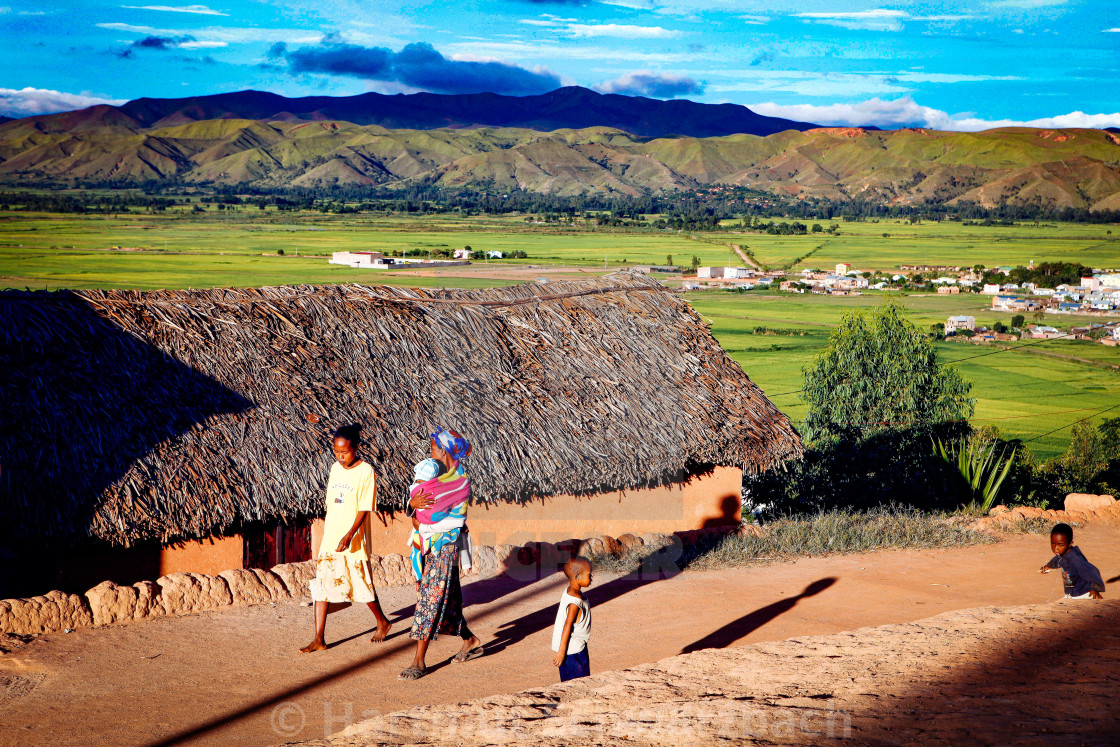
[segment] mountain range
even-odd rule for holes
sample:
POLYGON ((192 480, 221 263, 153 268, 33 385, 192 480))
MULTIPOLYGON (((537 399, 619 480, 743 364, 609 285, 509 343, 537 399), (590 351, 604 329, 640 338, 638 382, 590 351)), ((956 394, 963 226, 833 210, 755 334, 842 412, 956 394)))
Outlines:
MULTIPOLYGON (((518 97, 488 93, 451 95, 425 93, 386 95, 372 92, 348 97, 325 96, 289 98, 256 90, 176 99, 141 98, 111 109, 102 116, 116 124, 137 128, 159 128, 212 119, 249 119, 261 121, 342 121, 363 125, 377 125, 392 129, 454 129, 480 127, 509 127, 548 131, 602 126, 616 128, 643 137, 678 135, 705 137, 746 133, 764 136, 786 130, 806 130, 817 125, 759 115, 744 106, 732 104, 705 104, 684 100, 662 100, 613 94, 602 94, 580 87, 565 87, 540 95, 518 97)), ((65 114, 34 118, 48 131, 60 121, 67 130, 73 125, 65 114)))
POLYGON ((141 99, 118 107, 104 106, 0 123, 0 183, 28 186, 49 183, 140 183, 154 180, 180 183, 312 188, 339 185, 401 186, 431 184, 446 188, 517 189, 557 195, 615 194, 636 195, 705 187, 745 186, 793 197, 856 198, 902 203, 1035 203, 1048 206, 1120 210, 1120 135, 1105 130, 1009 128, 970 133, 910 129, 818 128, 796 122, 773 134, 647 135, 670 120, 665 108, 684 103, 680 123, 696 129, 726 127, 758 116, 744 108, 601 95, 579 89, 562 89, 539 97, 453 96, 428 95, 290 99, 257 93, 170 100, 141 99), (412 101, 412 127, 403 127, 403 109, 374 111, 358 101, 412 101), (395 127, 326 116, 339 112, 358 119, 377 116, 395 127), (475 110, 491 121, 514 122, 517 126, 482 126, 475 110), (619 111, 629 111, 631 130, 618 126, 619 111), (437 108, 445 118, 443 127, 431 129, 437 108), (602 102, 600 109, 584 108, 570 102, 602 102), (453 99, 461 105, 453 117, 446 106, 453 99), (552 108, 533 112, 527 101, 552 108), (423 101, 434 103, 421 115, 423 101), (570 125, 545 130, 564 120, 570 125))

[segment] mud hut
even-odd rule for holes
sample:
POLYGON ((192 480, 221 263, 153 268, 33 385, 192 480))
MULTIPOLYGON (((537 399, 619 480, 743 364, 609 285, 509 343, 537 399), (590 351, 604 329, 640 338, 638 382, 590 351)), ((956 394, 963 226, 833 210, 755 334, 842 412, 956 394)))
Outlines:
POLYGON ((472 291, 407 289, 352 285, 170 291, 3 292, 0 296, 0 388, 5 406, 0 417, 0 541, 17 557, 63 559, 39 562, 57 587, 191 569, 200 572, 302 559, 309 555, 309 524, 322 513, 322 493, 331 457, 328 434, 338 423, 362 423, 366 451, 380 478, 374 543, 381 553, 402 551, 405 526, 399 514, 413 465, 427 447, 426 435, 440 424, 459 429, 477 446, 468 464, 475 489, 471 523, 476 542, 492 544, 614 533, 688 529, 736 521, 742 470, 759 471, 800 453, 800 440, 790 423, 722 350, 692 308, 664 286, 630 272, 603 278, 472 291))

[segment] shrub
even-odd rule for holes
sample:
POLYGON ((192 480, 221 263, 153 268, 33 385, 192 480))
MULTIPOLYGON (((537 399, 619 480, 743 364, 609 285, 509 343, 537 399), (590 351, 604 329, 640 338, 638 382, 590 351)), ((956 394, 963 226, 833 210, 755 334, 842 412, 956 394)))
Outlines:
POLYGON ((992 441, 985 442, 974 433, 970 437, 947 443, 934 439, 934 454, 947 464, 951 477, 947 484, 948 492, 958 494, 968 510, 986 514, 995 503, 1014 462, 1014 451, 992 441))

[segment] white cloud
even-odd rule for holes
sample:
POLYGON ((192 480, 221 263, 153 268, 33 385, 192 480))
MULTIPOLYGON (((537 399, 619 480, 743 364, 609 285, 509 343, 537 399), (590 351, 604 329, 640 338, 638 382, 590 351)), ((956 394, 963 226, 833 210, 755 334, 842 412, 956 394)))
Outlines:
POLYGON ((940 83, 947 84, 965 82, 1006 81, 1023 80, 1021 76, 1010 76, 958 74, 913 72, 878 74, 886 77, 908 82, 940 83))
POLYGON ((755 15, 741 15, 739 19, 750 25, 763 25, 767 23, 771 20, 769 16, 755 15))
POLYGON ((100 104, 121 105, 127 100, 112 99, 86 93, 74 94, 46 89, 26 87, 22 89, 0 88, 0 115, 20 118, 30 116, 80 109, 100 104))
POLYGON ((1117 28, 1113 28, 1105 29, 1102 31, 1105 33, 1120 33, 1120 27, 1115 27, 1117 28))
POLYGON ((221 48, 228 46, 228 43, 223 41, 185 41, 187 42, 182 42, 177 45, 179 48, 188 49, 221 48))
POLYGON ((519 42, 500 42, 489 40, 475 41, 446 44, 447 49, 457 54, 468 54, 490 56, 506 59, 532 57, 554 59, 599 60, 634 62, 652 64, 678 62, 691 62, 696 55, 677 53, 660 53, 644 52, 626 49, 614 49, 592 46, 572 46, 546 42, 537 43, 519 42))
MULTIPOLYGON (((227 43, 266 42, 271 43, 282 41, 287 43, 306 44, 320 43, 324 34, 292 29, 248 28, 214 26, 196 29, 169 29, 118 23, 97 23, 97 27, 124 32, 158 36, 191 36, 198 42, 222 42, 227 43)), ((346 35, 346 40, 358 43, 363 35, 359 32, 353 32, 346 35)))
POLYGON ((849 74, 836 74, 796 71, 774 71, 760 70, 756 72, 745 72, 742 80, 731 83, 716 83, 708 86, 708 92, 775 92, 792 93, 802 96, 833 97, 839 95, 908 94, 913 89, 900 81, 880 76, 849 74))
POLYGON ((617 24, 568 24, 564 30, 572 36, 577 38, 600 37, 613 37, 629 39, 657 39, 674 38, 680 36, 681 32, 657 26, 644 26, 617 24))
POLYGON ((666 99, 679 98, 703 94, 704 84, 684 75, 647 70, 641 70, 625 74, 614 79, 602 82, 594 87, 597 91, 606 94, 616 93, 627 95, 666 99))
POLYGON ((778 92, 793 93, 804 96, 833 97, 838 96, 904 94, 913 92, 915 83, 946 84, 1022 80, 1022 77, 973 74, 960 74, 929 72, 914 70, 897 72, 857 71, 843 73, 799 70, 769 70, 757 68, 723 69, 689 70, 689 73, 712 78, 717 81, 707 87, 709 92, 778 92))
POLYGON ((1001 127, 1086 128, 1100 128, 1120 126, 1120 112, 1109 114, 1088 114, 1078 111, 1067 114, 1030 120, 996 119, 983 119, 967 114, 952 115, 944 111, 920 105, 908 96, 893 100, 884 100, 877 98, 850 104, 812 105, 782 105, 769 102, 747 105, 754 111, 760 114, 833 126, 876 126, 886 128, 913 126, 939 130, 972 132, 1001 127))
POLYGON ((149 5, 151 6, 121 6, 122 8, 155 11, 174 12, 206 15, 227 16, 230 14, 212 9, 203 5, 173 6, 149 5))
POLYGON ((840 12, 814 12, 794 14, 794 17, 803 18, 812 22, 836 26, 851 29, 885 31, 897 32, 902 30, 902 21, 911 17, 906 11, 882 9, 873 9, 864 11, 840 12))
POLYGON ((1070 0, 997 0, 991 4, 995 7, 1002 7, 1028 10, 1033 9, 1059 6, 1067 4, 1070 0))
POLYGON ((600 0, 601 4, 612 6, 621 7, 634 10, 652 10, 655 4, 650 0, 600 0))

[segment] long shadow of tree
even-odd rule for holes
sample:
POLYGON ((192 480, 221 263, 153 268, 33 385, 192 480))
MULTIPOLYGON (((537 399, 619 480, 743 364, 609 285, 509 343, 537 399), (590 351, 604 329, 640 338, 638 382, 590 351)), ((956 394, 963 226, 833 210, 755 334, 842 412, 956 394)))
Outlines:
POLYGON ((682 654, 710 648, 726 648, 747 635, 795 607, 801 599, 813 596, 827 589, 837 581, 836 577, 826 577, 810 583, 799 595, 784 599, 753 611, 697 640, 681 649, 682 654))
MULTIPOLYGON (((18 557, 49 557, 51 547, 67 547, 90 540, 96 512, 108 490, 129 490, 117 482, 146 454, 216 414, 243 412, 255 404, 114 324, 78 295, 67 292, 2 292, 0 302, 0 402, 0 544, 7 552, 0 565, 0 594, 10 593, 18 557)), ((128 494, 131 501, 151 500, 148 496, 128 494)), ((26 577, 28 569, 25 565, 18 576, 26 577)))

